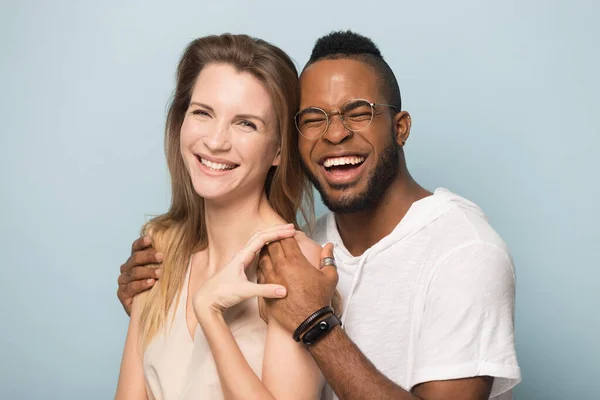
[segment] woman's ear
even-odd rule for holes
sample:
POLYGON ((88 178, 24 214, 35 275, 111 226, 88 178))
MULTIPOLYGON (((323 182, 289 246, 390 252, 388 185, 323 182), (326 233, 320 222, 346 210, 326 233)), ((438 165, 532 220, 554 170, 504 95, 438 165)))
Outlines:
POLYGON ((279 146, 276 154, 273 160, 272 165, 273 166, 277 166, 280 164, 281 158, 281 146, 279 146))

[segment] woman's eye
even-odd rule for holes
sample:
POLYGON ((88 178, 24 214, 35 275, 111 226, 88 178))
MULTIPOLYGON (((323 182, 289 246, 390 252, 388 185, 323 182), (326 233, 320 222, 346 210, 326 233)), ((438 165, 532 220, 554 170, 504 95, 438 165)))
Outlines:
POLYGON ((249 121, 245 120, 244 120, 240 122, 240 124, 242 127, 254 130, 258 129, 257 128, 257 126, 253 123, 249 121))
POLYGON ((210 115, 205 111, 199 109, 191 111, 193 112, 190 113, 194 115, 210 117, 210 115))

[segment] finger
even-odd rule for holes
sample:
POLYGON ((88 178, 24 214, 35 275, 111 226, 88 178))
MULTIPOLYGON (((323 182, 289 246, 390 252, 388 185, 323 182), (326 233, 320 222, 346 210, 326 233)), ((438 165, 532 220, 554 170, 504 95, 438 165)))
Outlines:
POLYGON ((259 260, 257 271, 260 272, 265 282, 274 281, 274 266, 270 256, 267 249, 267 245, 261 250, 261 254, 259 260))
POLYGON ((152 267, 135 267, 119 276, 119 284, 127 284, 134 281, 149 279, 157 279, 160 272, 158 268, 152 267))
POLYGON ((282 262, 283 259, 285 259, 285 253, 282 246, 281 242, 277 241, 279 242, 271 243, 267 246, 268 254, 270 257, 270 262, 271 260, 273 266, 275 266, 278 262, 282 262))
POLYGON ((260 268, 257 268, 256 275, 257 273, 257 283, 262 284, 266 283, 266 279, 265 275, 260 268))
POLYGON ((284 286, 273 284, 257 284, 248 282, 243 285, 241 296, 245 298, 257 297, 272 298, 282 298, 287 295, 287 291, 284 286))
POLYGON ((131 252, 132 254, 137 251, 142 250, 152 245, 151 237, 149 235, 145 235, 140 237, 133 242, 131 252))
POLYGON ((271 232, 274 232, 282 230, 294 229, 294 225, 292 224, 278 224, 257 232, 248 240, 247 244, 254 241, 262 235, 267 234, 271 232))
POLYGON ((121 286, 120 288, 125 297, 133 297, 138 294, 152 287, 157 281, 153 279, 148 279, 146 280, 142 280, 134 281, 126 285, 121 286))
POLYGON ((123 273, 134 268, 138 266, 148 266, 152 264, 158 264, 162 262, 165 256, 162 253, 158 252, 151 248, 144 250, 140 250, 133 253, 129 258, 126 263, 121 266, 121 273, 123 273))
POLYGON ((238 254, 240 260, 243 264, 245 268, 249 266, 255 258, 257 254, 267 242, 277 241, 286 238, 291 237, 295 234, 295 230, 293 228, 282 228, 274 230, 270 230, 264 231, 254 237, 250 241, 238 254))
POLYGON ((326 243, 322 248, 320 256, 321 260, 321 261, 326 258, 330 258, 335 259, 334 257, 333 250, 333 244, 331 243, 326 243))
MULTIPOLYGON (((338 279, 337 267, 333 265, 326 265, 321 268, 321 271, 326 278, 330 282, 334 282, 335 285, 337 285, 338 279)), ((321 252, 321 265, 323 265, 323 260, 326 258, 334 258, 333 251, 333 244, 327 243, 323 248, 321 252)))
MULTIPOLYGON (((275 225, 261 231, 256 232, 248 242, 249 242, 258 237, 262 235, 271 233, 272 232, 280 231, 295 230, 295 228, 293 224, 289 223, 290 224, 283 224, 275 225)), ((286 235, 287 238, 290 235, 286 235)))
POLYGON ((281 245, 286 256, 289 257, 295 254, 297 255, 302 253, 297 241, 294 237, 290 239, 286 239, 281 241, 281 245))

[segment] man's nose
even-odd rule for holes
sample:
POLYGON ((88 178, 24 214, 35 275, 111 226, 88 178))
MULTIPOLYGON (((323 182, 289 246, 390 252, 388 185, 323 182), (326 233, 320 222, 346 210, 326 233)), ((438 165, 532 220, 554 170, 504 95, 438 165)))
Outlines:
POLYGON ((326 132, 323 136, 323 139, 333 144, 339 144, 353 136, 353 132, 347 129, 342 122, 342 116, 338 114, 330 117, 329 124, 328 128, 326 132))

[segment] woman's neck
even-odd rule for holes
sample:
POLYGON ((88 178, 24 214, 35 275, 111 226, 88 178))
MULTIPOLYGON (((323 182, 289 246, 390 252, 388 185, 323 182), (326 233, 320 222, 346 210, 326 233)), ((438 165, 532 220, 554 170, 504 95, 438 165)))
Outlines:
POLYGON ((235 202, 226 204, 220 204, 210 201, 205 201, 205 217, 208 240, 208 263, 207 268, 210 273, 214 272, 229 262, 235 253, 243 248, 254 233, 276 224, 287 223, 273 209, 262 191, 260 195, 250 196, 235 202))

